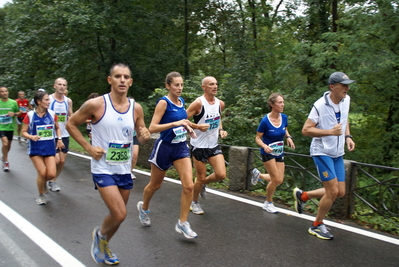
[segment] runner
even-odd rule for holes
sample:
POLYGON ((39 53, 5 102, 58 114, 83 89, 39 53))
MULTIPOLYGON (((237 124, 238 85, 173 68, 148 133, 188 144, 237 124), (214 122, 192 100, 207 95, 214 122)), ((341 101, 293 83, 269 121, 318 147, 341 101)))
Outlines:
POLYGON ((184 107, 185 102, 181 96, 183 88, 183 78, 178 72, 171 72, 166 77, 165 85, 168 91, 168 95, 158 99, 149 129, 151 133, 155 133, 160 132, 160 137, 155 144, 149 159, 151 163, 151 174, 150 181, 144 189, 143 196, 143 201, 139 201, 137 204, 140 222, 145 226, 150 226, 151 222, 149 216, 149 204, 154 194, 161 186, 167 169, 173 164, 179 175, 182 185, 182 191, 180 203, 180 217, 175 226, 175 230, 190 239, 197 237, 197 234, 192 230, 188 221, 187 222, 192 196, 193 188, 192 171, 189 148, 186 142, 186 133, 189 132, 192 138, 196 137, 194 132, 190 126, 192 124, 187 119, 187 113, 184 107))
MULTIPOLYGON (((268 99, 268 105, 271 112, 267 114, 262 119, 258 127, 255 139, 258 146, 260 146, 260 152, 264 166, 268 173, 268 174, 262 177, 269 182, 266 188, 266 200, 262 208, 269 213, 276 213, 278 212, 273 203, 273 196, 277 187, 283 182, 285 169, 284 156, 284 137, 286 137, 288 146, 295 149, 295 146, 293 140, 288 131, 288 119, 287 115, 282 113, 284 109, 284 99, 282 95, 277 93, 272 93, 268 99)), ((256 181, 251 183, 256 184, 260 171, 256 172, 255 168, 254 176, 256 177, 256 181)))
POLYGON ((64 95, 64 93, 67 88, 67 83, 66 79, 62 78, 57 78, 54 83, 55 92, 50 95, 50 109, 54 111, 57 115, 59 124, 62 134, 62 140, 64 144, 64 148, 60 149, 57 149, 55 159, 56 159, 57 169, 56 176, 50 181, 48 181, 48 186, 51 191, 58 192, 62 189, 57 185, 56 181, 64 167, 68 151, 69 151, 69 134, 65 127, 68 120, 73 114, 72 109, 72 100, 64 95))
POLYGON ((50 100, 47 93, 38 91, 34 96, 34 100, 36 107, 34 110, 28 112, 23 121, 22 128, 22 137, 29 139, 27 152, 38 174, 36 181, 38 189, 39 195, 35 202, 39 205, 45 205, 47 202, 44 194, 46 191, 46 182, 54 178, 56 173, 55 150, 64 147, 61 135, 61 131, 58 125, 57 118, 54 111, 48 109, 50 104, 50 100), (56 138, 58 142, 54 142, 56 138))
POLYGON ((109 211, 101 226, 95 227, 93 231, 93 240, 91 248, 91 255, 95 262, 99 264, 115 265, 119 263, 119 259, 109 248, 108 243, 127 216, 127 204, 133 184, 131 177, 131 159, 133 136, 133 130, 137 131, 139 141, 145 143, 150 137, 150 133, 145 126, 143 110, 140 104, 127 97, 128 90, 133 83, 130 68, 123 64, 116 64, 110 68, 110 74, 107 79, 111 87, 110 93, 86 101, 67 123, 67 128, 73 138, 92 156, 91 165, 91 170, 95 187, 98 191, 109 211), (78 126, 84 123, 90 116, 92 120, 92 144, 89 143, 79 130, 78 126))
POLYGON ((0 86, 0 95, 1 99, 0 104, 0 136, 2 143, 2 151, 3 171, 7 172, 10 171, 10 166, 8 160, 8 154, 10 150, 13 137, 13 133, 15 128, 15 122, 14 117, 19 115, 20 113, 18 105, 16 101, 12 99, 9 99, 9 92, 7 88, 8 87, 0 86))
POLYGON ((197 177, 194 185, 193 198, 190 209, 194 214, 205 214, 198 200, 200 195, 205 199, 205 188, 206 184, 223 180, 226 176, 225 160, 218 142, 219 134, 221 138, 226 137, 228 133, 223 129, 222 124, 221 113, 224 109, 225 105, 223 101, 219 100, 216 96, 218 89, 218 85, 217 80, 213 77, 207 76, 202 81, 202 88, 205 94, 198 98, 191 104, 187 110, 188 118, 194 117, 194 122, 198 125, 193 125, 197 138, 189 140, 192 146, 192 156, 197 177), (206 176, 207 171, 206 166, 207 161, 212 167, 214 172, 208 176, 206 176))
POLYGON ((343 157, 345 153, 344 148, 345 142, 349 151, 355 150, 355 144, 350 134, 349 119, 350 98, 347 94, 349 90, 349 84, 354 83, 345 73, 339 72, 335 72, 329 76, 328 85, 329 91, 325 92, 324 95, 315 102, 305 123, 302 130, 302 135, 312 137, 310 149, 310 153, 315 163, 320 178, 323 184, 323 188, 305 192, 296 187, 293 191, 295 209, 298 213, 302 213, 303 207, 303 203, 312 198, 320 198, 317 215, 315 220, 308 230, 308 233, 321 239, 328 240, 333 239, 333 235, 329 232, 323 221, 336 198, 345 196, 345 169, 343 157))
MULTIPOLYGON (((18 103, 20 113, 16 119, 17 126, 18 142, 21 143, 21 136, 22 122, 26 115, 29 109, 30 111, 31 107, 28 100, 25 97, 25 92, 21 91, 18 92, 18 98, 16 99, 17 105, 18 103)), ((27 139, 24 140, 27 141, 27 139)))

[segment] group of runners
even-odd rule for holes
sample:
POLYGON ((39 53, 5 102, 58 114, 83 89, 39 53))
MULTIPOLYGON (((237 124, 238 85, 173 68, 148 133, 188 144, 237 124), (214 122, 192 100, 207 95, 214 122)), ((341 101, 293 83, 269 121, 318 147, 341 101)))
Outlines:
MULTIPOLYGON (((102 264, 113 265, 120 263, 118 257, 109 249, 109 242, 127 216, 127 204, 134 181, 132 174, 132 158, 135 154, 134 164, 137 159, 138 143, 148 142, 151 133, 160 133, 160 137, 155 143, 150 156, 151 170, 150 180, 144 189, 142 199, 137 204, 140 223, 144 226, 151 226, 150 213, 150 202, 155 193, 161 186, 167 170, 173 165, 180 177, 182 188, 180 203, 180 214, 174 230, 190 240, 199 236, 191 228, 188 218, 190 211, 194 214, 205 214, 199 202, 199 196, 205 197, 207 184, 225 179, 226 175, 225 161, 219 144, 219 138, 225 138, 228 133, 222 126, 222 112, 225 106, 224 102, 216 97, 218 90, 218 83, 214 77, 207 76, 202 81, 203 94, 185 108, 185 100, 181 97, 184 85, 183 76, 176 72, 168 73, 165 80, 167 95, 157 100, 155 109, 150 125, 146 128, 142 106, 133 99, 128 97, 128 91, 133 83, 132 73, 127 65, 120 63, 112 66, 107 81, 110 86, 110 93, 90 98, 72 115, 72 101, 64 95, 67 85, 66 79, 57 78, 54 85, 55 93, 49 96, 46 92, 37 92, 34 97, 36 108, 28 112, 22 121, 22 136, 29 140, 28 153, 38 172, 37 184, 39 193, 38 205, 45 203, 44 193, 48 187, 53 188, 55 184, 47 183, 57 177, 65 162, 69 134, 90 154, 93 184, 109 210, 101 225, 94 228, 92 235, 91 255, 95 262, 102 264), (78 127, 85 123, 90 123, 90 140, 87 140, 78 127), (208 162, 212 167, 214 172, 207 176, 206 166, 208 162), (197 179, 193 179, 191 156, 192 157, 197 179), (186 139, 186 134, 190 135, 191 152, 186 139), (57 161, 56 151, 62 152, 57 161)), ((302 130, 302 134, 312 137, 311 152, 324 187, 317 190, 306 192, 296 187, 293 192, 296 212, 302 213, 304 202, 311 198, 321 198, 318 213, 315 221, 307 232, 323 239, 333 239, 322 221, 335 199, 345 194, 345 172, 343 164, 344 144, 346 143, 350 152, 355 146, 349 129, 348 116, 350 99, 347 94, 351 80, 343 72, 335 72, 330 76, 328 84, 329 89, 314 105, 302 130)), ((262 207, 269 213, 278 213, 273 203, 273 194, 284 178, 284 138, 290 148, 295 148, 292 136, 288 133, 288 118, 284 113, 284 97, 280 94, 272 94, 267 101, 271 111, 260 122, 255 138, 260 150, 267 174, 261 174, 258 169, 253 170, 251 182, 255 184, 260 178, 269 182, 266 188, 267 199, 262 207)), ((20 116, 22 109, 10 104, 9 110, 0 117, 0 123, 3 125, 14 116, 20 116)), ((4 164, 8 161, 7 154, 10 146, 5 146, 9 137, 6 131, 1 131, 3 144, 3 158, 4 164)), ((8 93, 5 87, 0 87, 0 94, 3 102, 8 93)))
POLYGON ((28 146, 27 153, 31 160, 37 171, 37 179, 36 179, 39 195, 35 202, 40 205, 46 205, 46 199, 44 195, 50 190, 58 193, 61 189, 57 184, 56 181, 64 166, 69 144, 69 135, 65 128, 67 120, 72 114, 72 100, 65 95, 67 91, 67 81, 63 78, 57 78, 54 83, 54 94, 49 94, 42 88, 38 89, 30 103, 25 97, 25 92, 21 91, 18 92, 18 98, 15 100, 9 98, 9 92, 7 87, 0 87, 0 136, 2 143, 2 151, 3 171, 10 172, 10 165, 8 157, 14 133, 15 124, 17 124, 18 143, 21 143, 23 137, 28 146))

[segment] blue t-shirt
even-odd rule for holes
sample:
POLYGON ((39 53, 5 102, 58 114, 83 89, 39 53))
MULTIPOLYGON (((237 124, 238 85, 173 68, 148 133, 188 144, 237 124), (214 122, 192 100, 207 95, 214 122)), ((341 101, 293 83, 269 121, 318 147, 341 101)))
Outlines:
MULTIPOLYGON (((175 105, 168 97, 164 96, 157 101, 157 105, 160 100, 166 100, 167 106, 164 114, 161 119, 160 124, 164 124, 173 122, 178 121, 183 119, 187 119, 187 113, 184 106, 185 102, 183 98, 179 97, 180 103, 181 101, 181 106, 175 105)), ((178 143, 186 141, 186 136, 187 130, 182 126, 178 126, 165 130, 160 133, 160 139, 167 143, 178 143)))
MULTIPOLYGON (((286 114, 280 113, 281 119, 281 124, 277 127, 272 124, 269 119, 267 114, 263 117, 258 127, 257 132, 263 133, 262 140, 265 144, 271 146, 269 145, 273 144, 281 149, 283 149, 284 143, 284 137, 286 133, 286 127, 288 127, 288 118, 286 114)), ((260 148, 260 150, 261 154, 266 155, 270 155, 276 158, 280 158, 284 156, 284 151, 282 150, 280 155, 277 156, 277 155, 266 153, 263 148, 260 148)))

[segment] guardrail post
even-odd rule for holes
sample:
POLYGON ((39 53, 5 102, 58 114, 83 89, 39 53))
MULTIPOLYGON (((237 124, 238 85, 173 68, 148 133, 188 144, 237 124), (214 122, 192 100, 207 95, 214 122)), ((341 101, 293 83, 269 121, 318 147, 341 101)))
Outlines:
POLYGON ((339 218, 349 218, 354 210, 354 197, 352 193, 352 189, 353 189, 356 182, 356 176, 353 171, 354 166, 353 161, 348 160, 344 160, 344 163, 346 175, 345 179, 346 179, 345 187, 346 193, 342 198, 336 199, 331 208, 330 212, 332 217, 339 218))
POLYGON ((246 189, 246 184, 248 172, 248 163, 247 165, 249 150, 247 147, 242 147, 232 146, 229 150, 229 162, 228 175, 230 182, 229 186, 229 190, 234 191, 238 191, 246 189))

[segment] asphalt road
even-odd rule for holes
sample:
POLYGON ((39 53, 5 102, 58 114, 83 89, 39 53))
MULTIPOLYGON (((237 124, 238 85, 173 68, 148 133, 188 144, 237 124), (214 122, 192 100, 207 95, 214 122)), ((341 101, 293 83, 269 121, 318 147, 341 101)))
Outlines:
MULTIPOLYGON (((342 226, 332 223, 331 230, 335 237, 332 241, 321 240, 307 233, 312 217, 304 215, 298 216, 290 210, 283 209, 277 214, 269 214, 261 209, 262 202, 244 199, 210 190, 206 199, 200 202, 206 214, 202 215, 190 214, 189 221, 198 238, 190 241, 174 231, 174 226, 178 218, 181 186, 167 180, 153 198, 150 208, 151 227, 142 227, 139 221, 136 204, 141 198, 142 192, 149 179, 145 172, 136 173, 137 178, 128 203, 128 216, 110 243, 110 247, 118 256, 121 262, 119 266, 271 266, 389 266, 399 266, 399 239, 377 234, 373 232, 347 226, 342 226)), ((35 202, 37 191, 35 183, 36 172, 26 152, 26 146, 14 141, 10 155, 10 173, 0 172, 0 266, 97 266, 90 256, 91 232, 107 214, 107 210, 93 184, 91 179, 89 159, 68 154, 65 168, 58 180, 62 192, 51 192, 47 195, 48 205, 38 206, 35 202)))

